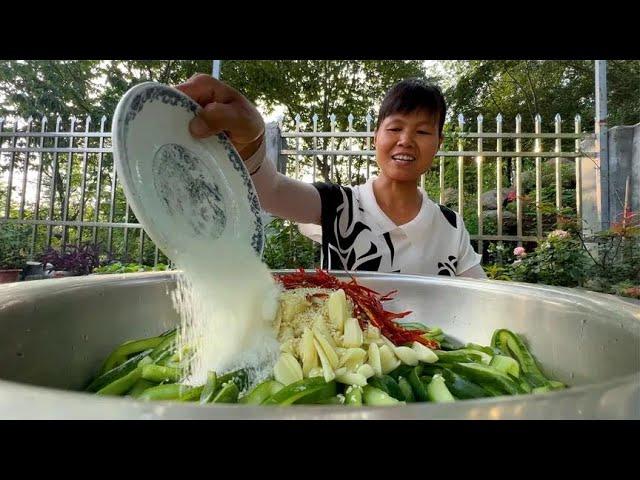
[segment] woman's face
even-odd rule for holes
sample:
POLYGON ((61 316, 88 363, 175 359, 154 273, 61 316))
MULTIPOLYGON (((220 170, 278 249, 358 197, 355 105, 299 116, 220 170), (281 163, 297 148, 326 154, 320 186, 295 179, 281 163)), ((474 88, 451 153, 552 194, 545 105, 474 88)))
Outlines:
POLYGON ((439 148, 441 141, 438 129, 438 116, 419 111, 410 113, 397 113, 389 116, 384 119, 374 134, 374 142, 376 150, 376 160, 383 174, 392 180, 405 182, 409 181, 414 182, 431 167, 433 159, 439 148))

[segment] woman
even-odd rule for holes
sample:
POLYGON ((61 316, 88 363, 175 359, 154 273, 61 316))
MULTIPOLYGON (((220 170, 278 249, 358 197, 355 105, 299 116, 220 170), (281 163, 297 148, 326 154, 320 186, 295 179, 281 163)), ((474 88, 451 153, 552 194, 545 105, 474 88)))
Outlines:
POLYGON ((319 225, 322 229, 322 268, 336 270, 357 270, 486 278, 480 263, 481 257, 474 252, 461 217, 453 211, 430 200, 424 190, 418 186, 418 180, 430 167, 441 144, 446 108, 445 100, 438 88, 416 79, 401 81, 388 92, 381 106, 374 135, 374 146, 380 173, 362 185, 351 187, 321 182, 310 184, 292 179, 276 171, 274 158, 278 152, 268 152, 263 140, 265 127, 261 115, 247 99, 231 87, 207 75, 199 74, 177 87, 204 107, 189 126, 193 137, 202 138, 225 131, 246 164, 258 194, 262 208, 273 215, 303 224, 319 225))

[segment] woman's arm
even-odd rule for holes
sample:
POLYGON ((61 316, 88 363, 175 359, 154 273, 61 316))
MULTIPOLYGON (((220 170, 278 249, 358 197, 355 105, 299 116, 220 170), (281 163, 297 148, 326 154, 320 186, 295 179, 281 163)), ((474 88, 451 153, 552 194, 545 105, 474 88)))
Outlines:
POLYGON ((197 138, 204 138, 222 132, 226 134, 242 158, 246 163, 257 191, 262 208, 268 212, 280 217, 302 223, 321 223, 321 198, 315 187, 307 183, 291 179, 277 172, 275 168, 275 160, 279 153, 268 148, 264 139, 265 126, 262 117, 253 104, 239 92, 228 85, 208 75, 198 73, 177 88, 195 100, 202 108, 191 122, 189 126, 191 134, 197 138))
POLYGON ((321 203, 320 196, 316 188, 308 183, 292 179, 276 171, 275 163, 278 153, 274 151, 263 141, 254 155, 247 159, 246 164, 257 192, 261 206, 264 210, 276 216, 298 222, 320 224, 321 218, 321 203))

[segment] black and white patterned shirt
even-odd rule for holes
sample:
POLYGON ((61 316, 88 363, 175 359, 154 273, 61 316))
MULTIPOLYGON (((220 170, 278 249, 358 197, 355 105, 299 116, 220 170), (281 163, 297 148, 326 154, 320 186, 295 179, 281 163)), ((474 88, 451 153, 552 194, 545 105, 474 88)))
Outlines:
POLYGON ((481 257, 472 248, 469 235, 459 214, 430 200, 423 189, 419 189, 422 196, 422 206, 416 217, 408 223, 398 226, 382 211, 375 198, 372 185, 375 177, 371 177, 365 184, 353 187, 321 182, 314 184, 320 195, 322 204, 321 229, 316 225, 299 224, 300 232, 322 244, 322 268, 332 270, 357 270, 412 274, 457 276, 480 263, 481 257))

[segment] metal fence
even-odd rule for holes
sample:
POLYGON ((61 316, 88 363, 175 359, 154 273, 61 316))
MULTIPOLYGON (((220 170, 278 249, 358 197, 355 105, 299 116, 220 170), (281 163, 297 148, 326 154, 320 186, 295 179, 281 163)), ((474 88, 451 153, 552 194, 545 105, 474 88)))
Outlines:
MULTIPOLYGON (((9 121, 0 119, 0 228, 7 224, 30 225, 29 251, 32 255, 51 245, 97 243, 111 256, 156 264, 167 259, 153 244, 130 210, 113 166, 110 124, 104 116, 97 125, 89 118, 58 119, 51 123, 46 118, 9 121)), ((537 115, 533 132, 522 132, 521 116, 514 119, 512 132, 508 131, 500 114, 489 128, 481 115, 477 117, 474 132, 461 115, 456 125, 445 125, 448 148, 438 152, 431 172, 422 179, 422 184, 439 203, 448 203, 464 215, 466 202, 473 201, 476 225, 471 236, 482 252, 484 241, 512 241, 517 243, 539 241, 545 233, 541 205, 543 188, 555 187, 555 209, 572 206, 579 215, 582 210, 581 162, 584 157, 595 157, 597 153, 581 151, 582 141, 594 139, 594 133, 582 132, 580 117, 576 115, 568 132, 563 130, 560 115, 555 116, 553 132, 542 133, 542 119, 537 115), (563 205, 563 174, 562 163, 570 162, 575 191, 574 205, 563 205), (513 215, 504 212, 506 191, 512 191, 515 204, 515 227, 513 232, 505 232, 505 220, 514 221, 513 215), (535 200, 523 196, 522 180, 526 173, 535 176, 535 200), (551 159, 555 171, 553 185, 542 185, 543 159, 551 159), (525 204, 535 206, 535 223, 528 230, 523 219, 525 204), (485 188, 495 185, 495 209, 486 209, 485 188), (495 217, 495 232, 487 233, 487 220, 495 217), (464 190, 472 176, 477 187, 471 193, 464 190), (456 195, 447 199, 448 189, 456 195)), ((281 120, 277 127, 268 129, 276 138, 284 171, 294 177, 311 181, 322 179, 349 184, 360 184, 376 172, 375 152, 372 148, 372 118, 369 114, 355 124, 353 115, 349 115, 347 130, 338 132, 336 115, 330 115, 330 132, 318 131, 318 118, 315 114, 308 123, 296 116, 293 130, 286 131, 281 120)))
MULTIPOLYGON (((477 231, 471 234, 471 239, 478 242, 478 251, 483 251, 483 241, 512 241, 520 245, 524 242, 538 242, 544 235, 542 197, 543 189, 548 186, 555 190, 555 210, 559 211, 564 207, 571 207, 577 215, 582 216, 582 198, 581 165, 584 158, 595 158, 596 152, 583 150, 583 143, 592 143, 595 137, 593 133, 583 132, 579 114, 574 118, 569 132, 563 131, 561 115, 554 116, 554 132, 542 132, 542 119, 538 114, 534 121, 534 132, 522 132, 522 116, 514 118, 512 132, 506 132, 503 116, 499 114, 490 129, 486 129, 483 115, 476 117, 475 131, 471 130, 464 117, 459 114, 457 125, 445 125, 445 135, 451 148, 438 151, 431 171, 421 179, 424 188, 437 177, 437 185, 428 192, 440 203, 453 205, 462 216, 465 211, 465 201, 470 195, 474 201, 477 231), (511 234, 504 233, 504 193, 511 189, 514 194, 515 210, 515 232, 511 234), (572 205, 563 204, 563 163, 574 164, 571 172, 575 199, 572 205), (535 201, 523 195, 522 180, 525 170, 535 176, 535 201), (552 185, 542 185, 543 158, 553 161, 554 176, 552 185), (535 226, 526 232, 523 217, 526 202, 535 207, 535 226), (494 185, 496 199, 494 211, 482 206, 486 199, 483 195, 487 183, 494 185), (450 162, 455 163, 456 179, 454 185, 446 185, 445 169, 450 162), (485 232, 485 220, 490 212, 495 219, 495 234, 485 232), (474 174, 476 187, 473 192, 465 192, 469 170, 474 174), (457 198, 452 201, 446 198, 447 188, 454 187, 457 198), (485 177, 488 164, 494 177, 487 182, 485 177), (510 178, 503 178, 505 166, 509 164, 510 178)), ((371 148, 373 133, 371 126, 373 118, 368 114, 361 122, 362 131, 354 130, 354 117, 350 114, 346 131, 336 131, 336 115, 330 115, 330 132, 318 132, 318 116, 314 115, 307 124, 297 115, 292 131, 282 131, 281 155, 287 158, 287 175, 312 181, 320 179, 356 184, 368 179, 375 167, 375 151, 371 148)))
POLYGON ((0 117, 0 204, 4 203, 3 214, 0 218, 0 228, 7 224, 19 224, 31 227, 28 249, 31 255, 39 253, 50 246, 90 243, 100 245, 109 256, 156 264, 165 259, 132 214, 114 170, 109 127, 106 116, 101 118, 99 124, 94 124, 89 116, 83 120, 73 117, 65 121, 59 116, 52 123, 45 117, 38 119, 16 119, 10 124, 0 117))

